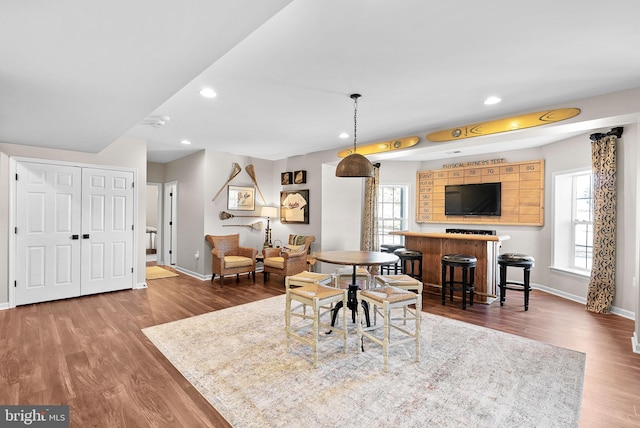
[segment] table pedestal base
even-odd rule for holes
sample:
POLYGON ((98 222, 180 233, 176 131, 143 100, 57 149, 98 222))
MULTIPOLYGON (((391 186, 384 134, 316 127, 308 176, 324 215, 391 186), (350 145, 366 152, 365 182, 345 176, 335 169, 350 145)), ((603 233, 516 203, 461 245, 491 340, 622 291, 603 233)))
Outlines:
MULTIPOLYGON (((357 303, 357 290, 359 290, 359 286, 356 284, 350 284, 348 288, 348 297, 347 306, 352 312, 352 322, 355 323, 356 321, 357 303)), ((338 301, 336 305, 333 310, 332 320, 331 325, 334 326, 339 311, 343 306, 342 301, 338 301)), ((367 302, 363 300, 361 303, 364 310, 367 327, 370 327, 369 306, 367 302)))

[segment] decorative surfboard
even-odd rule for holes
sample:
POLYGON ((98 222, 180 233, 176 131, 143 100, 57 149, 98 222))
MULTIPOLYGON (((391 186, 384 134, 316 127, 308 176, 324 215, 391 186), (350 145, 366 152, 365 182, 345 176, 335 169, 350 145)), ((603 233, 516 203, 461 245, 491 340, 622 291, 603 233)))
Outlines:
MULTIPOLYGON (((419 142, 420 138, 413 135, 412 137, 408 137, 364 145, 357 145, 356 151, 358 154, 365 155, 381 153, 394 151, 408 148, 414 146, 419 142)), ((353 153, 353 148, 343 150, 338 153, 338 157, 344 158, 353 153)))
POLYGON ((443 142, 494 134, 539 126, 564 120, 577 116, 581 110, 577 108, 562 108, 531 113, 505 118, 483 122, 481 123, 438 131, 429 134, 425 137, 430 141, 435 142, 443 142))

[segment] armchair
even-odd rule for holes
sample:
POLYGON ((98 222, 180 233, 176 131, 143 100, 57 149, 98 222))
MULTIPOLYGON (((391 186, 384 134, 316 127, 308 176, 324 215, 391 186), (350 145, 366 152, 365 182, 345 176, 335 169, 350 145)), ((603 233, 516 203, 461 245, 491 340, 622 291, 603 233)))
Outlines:
POLYGON ((307 266, 307 257, 312 242, 315 241, 315 237, 311 236, 295 235, 289 235, 288 244, 282 248, 263 248, 264 264, 263 274, 265 283, 267 281, 269 273, 273 273, 281 275, 284 277, 298 274, 306 270, 307 266))
POLYGON ((205 238, 212 246, 211 254, 212 274, 211 282, 213 282, 216 275, 220 275, 220 283, 223 287, 224 275, 236 274, 236 282, 239 282, 239 273, 247 273, 252 276, 255 283, 256 260, 257 252, 256 248, 243 247, 239 245, 239 234, 220 236, 206 235, 205 238))

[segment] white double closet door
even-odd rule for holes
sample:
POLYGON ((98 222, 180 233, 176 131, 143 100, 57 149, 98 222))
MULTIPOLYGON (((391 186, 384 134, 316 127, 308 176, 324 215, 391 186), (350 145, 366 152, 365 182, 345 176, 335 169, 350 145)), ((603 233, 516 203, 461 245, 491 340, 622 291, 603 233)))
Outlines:
POLYGON ((125 289, 133 287, 133 217, 134 213, 133 172, 89 167, 62 165, 32 162, 16 162, 16 205, 15 304, 20 305, 125 289))

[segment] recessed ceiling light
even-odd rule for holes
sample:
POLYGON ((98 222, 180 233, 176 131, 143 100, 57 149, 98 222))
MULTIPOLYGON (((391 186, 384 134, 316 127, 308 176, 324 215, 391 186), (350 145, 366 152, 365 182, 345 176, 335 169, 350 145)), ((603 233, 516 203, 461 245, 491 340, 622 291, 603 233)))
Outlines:
POLYGON ((215 98, 217 95, 215 91, 211 88, 207 87, 200 90, 200 95, 206 98, 215 98))
POLYGON ((349 138, 349 134, 345 132, 341 132, 343 133, 340 133, 338 137, 342 139, 344 139, 349 138))
POLYGON ((489 96, 484 102, 485 105, 492 105, 501 102, 501 98, 494 96, 489 96))
POLYGON ((192 143, 189 141, 190 140, 184 139, 180 141, 181 144, 185 145, 189 145, 192 143))

